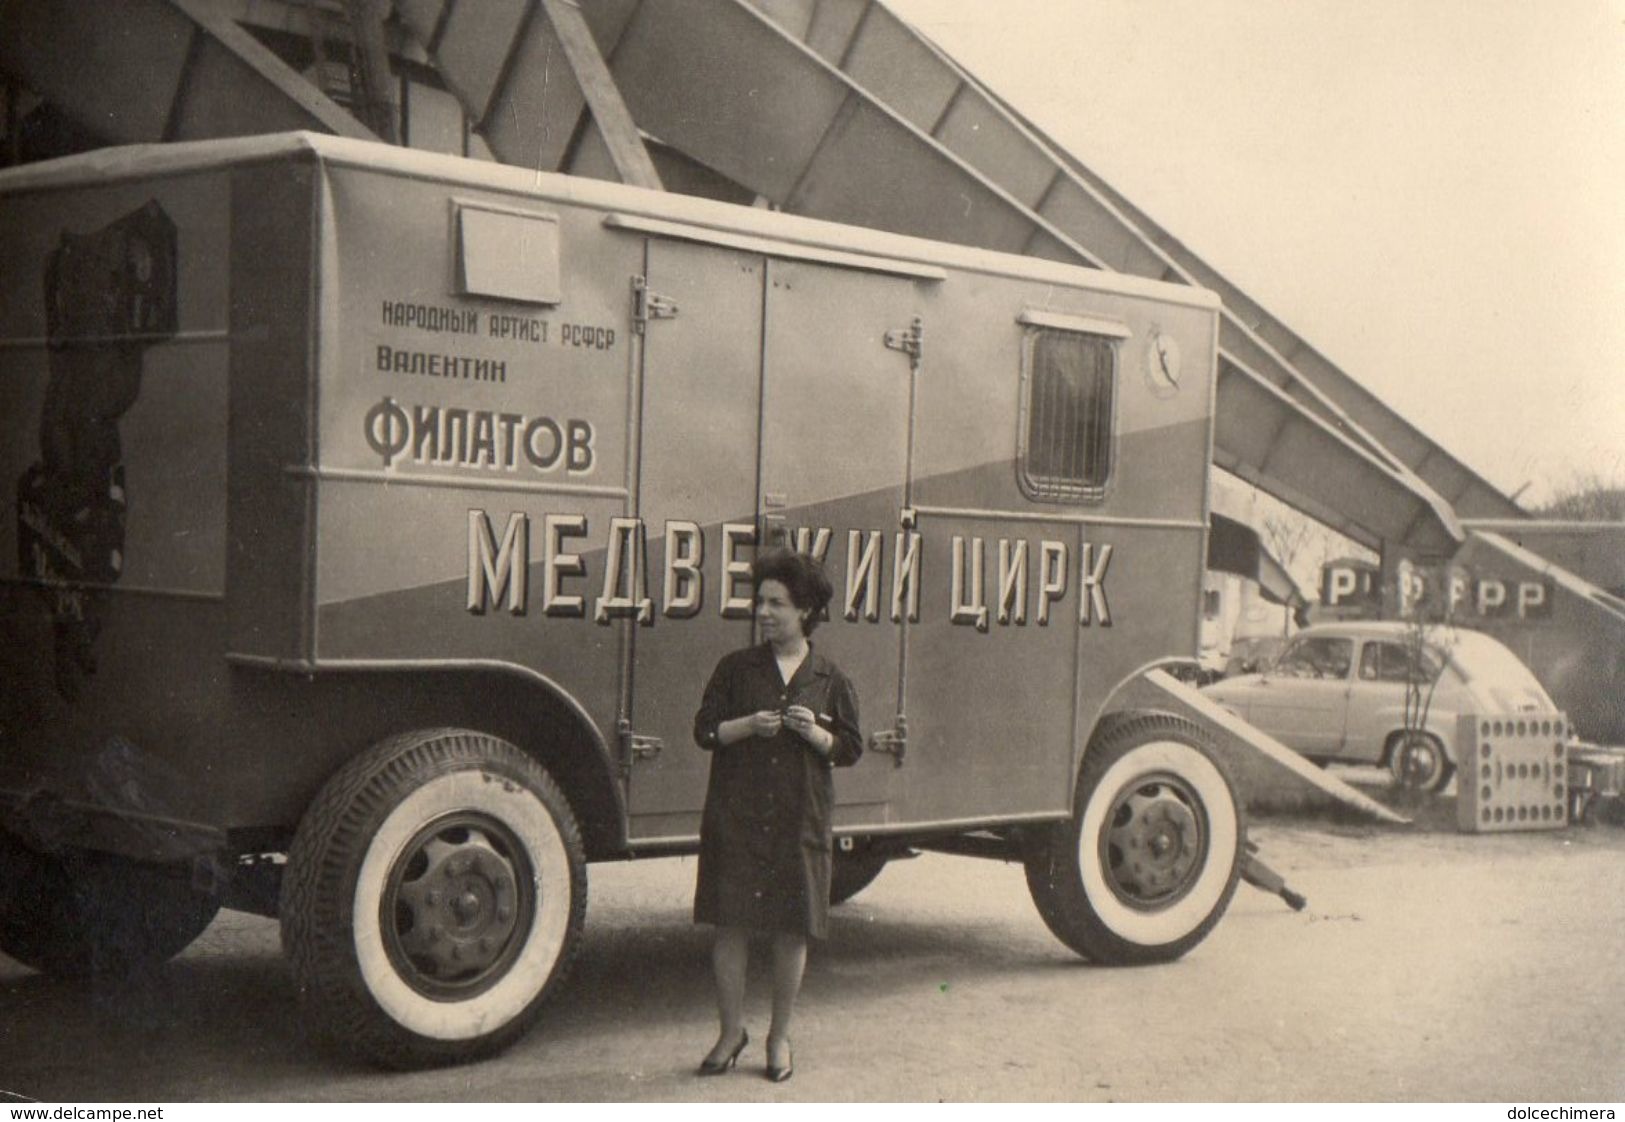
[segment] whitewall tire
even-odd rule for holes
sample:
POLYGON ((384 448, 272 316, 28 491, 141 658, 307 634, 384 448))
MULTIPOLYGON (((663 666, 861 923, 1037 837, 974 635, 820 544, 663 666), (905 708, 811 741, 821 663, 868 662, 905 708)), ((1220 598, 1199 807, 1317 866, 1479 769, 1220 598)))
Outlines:
POLYGON ((432 730, 387 740, 340 770, 310 806, 290 852, 282 899, 283 942, 314 1025, 337 1043, 387 1066, 410 1066, 466 1060, 500 1050, 524 1032, 566 973, 579 943, 586 898, 585 864, 578 830, 565 797, 541 766, 509 743, 463 730, 432 730))
POLYGON ((1232 782, 1196 725, 1172 715, 1151 713, 1113 717, 1088 748, 1080 773, 1072 819, 1053 828, 1026 861, 1029 886, 1041 916, 1057 937, 1080 954, 1105 965, 1173 961, 1201 941, 1221 917, 1234 892, 1241 866, 1245 827, 1232 782))

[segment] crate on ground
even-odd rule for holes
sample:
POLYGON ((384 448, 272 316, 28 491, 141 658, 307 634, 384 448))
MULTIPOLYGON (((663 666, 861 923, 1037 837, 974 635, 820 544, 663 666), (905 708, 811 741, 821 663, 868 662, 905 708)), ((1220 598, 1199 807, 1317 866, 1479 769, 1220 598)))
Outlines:
POLYGON ((1498 832, 1560 829, 1568 824, 1568 799, 1567 718, 1562 714, 1546 713, 1518 719, 1493 719, 1464 715, 1459 718, 1457 745, 1459 761, 1457 807, 1457 828, 1467 832, 1498 832))

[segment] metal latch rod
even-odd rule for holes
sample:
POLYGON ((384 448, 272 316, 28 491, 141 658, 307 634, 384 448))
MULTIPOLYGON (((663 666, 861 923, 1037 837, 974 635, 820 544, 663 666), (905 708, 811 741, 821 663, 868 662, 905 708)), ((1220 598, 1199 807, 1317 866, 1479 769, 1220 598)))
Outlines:
POLYGON ((906 717, 902 714, 898 714, 894 728, 872 733, 869 738, 868 746, 871 751, 892 755, 895 767, 901 767, 907 754, 907 736, 906 717))
POLYGON ((643 334, 648 320, 673 318, 678 315, 679 309, 675 301, 651 291, 648 287, 646 278, 640 275, 635 275, 631 278, 634 300, 634 329, 636 333, 643 334))
POLYGON ((623 758, 628 764, 657 757, 663 750, 663 740, 658 737, 637 734, 633 732, 630 722, 623 719, 619 724, 618 730, 623 749, 623 758))

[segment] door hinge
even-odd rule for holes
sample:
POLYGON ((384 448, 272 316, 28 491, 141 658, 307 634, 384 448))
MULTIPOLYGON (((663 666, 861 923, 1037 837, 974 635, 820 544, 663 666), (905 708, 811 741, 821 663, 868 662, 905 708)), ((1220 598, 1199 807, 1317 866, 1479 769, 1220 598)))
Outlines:
POLYGON ((658 737, 635 734, 628 720, 620 720, 618 730, 622 751, 622 758, 626 768, 639 761, 652 759, 658 756, 664 748, 663 740, 658 737))
POLYGON ((672 318, 678 315, 678 306, 675 301, 651 291, 648 287, 646 278, 640 275, 634 275, 631 279, 634 299, 633 322, 636 334, 644 334, 648 320, 672 318))
POLYGON ((907 737, 906 717, 899 712, 893 728, 872 733, 869 738, 868 746, 871 751, 892 755, 895 767, 902 767, 907 751, 907 737))
POLYGON ((917 368, 923 359, 924 338, 923 333, 923 322, 921 317, 914 317, 908 327, 889 330, 884 334, 884 344, 887 348, 899 351, 910 356, 912 366, 917 368))

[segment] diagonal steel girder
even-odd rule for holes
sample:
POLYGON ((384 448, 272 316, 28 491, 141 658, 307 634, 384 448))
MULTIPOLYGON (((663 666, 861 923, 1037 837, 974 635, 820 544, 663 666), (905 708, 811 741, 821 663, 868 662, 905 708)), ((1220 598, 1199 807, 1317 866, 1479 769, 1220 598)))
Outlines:
POLYGON ((749 0, 790 35, 978 169, 1006 187, 1013 195, 1103 256, 1109 267, 1145 276, 1200 285, 1220 294, 1226 313, 1220 329, 1223 344, 1241 362, 1337 425, 1351 423, 1445 498, 1462 517, 1525 517, 1518 505, 1405 420, 1144 213, 878 0, 749 0), (1335 404, 1335 410, 1324 410, 1321 399, 1335 404))
MULTIPOLYGON (((1048 215, 1024 202, 743 0, 602 0, 583 9, 628 108, 643 131, 794 213, 941 240, 1181 281, 1178 270, 1119 223, 1076 232, 1064 228, 1065 210, 1048 215), (1156 267, 1128 267, 1136 253, 1156 267), (1076 233, 1089 233, 1102 247, 1086 244, 1076 233)), ((1231 332, 1245 344, 1245 358, 1226 339, 1221 347, 1219 413, 1239 423, 1220 423, 1216 461, 1373 548, 1392 540, 1426 552, 1449 551, 1461 537, 1447 504, 1281 360, 1235 324, 1231 332), (1285 374, 1266 378, 1252 364, 1259 356, 1285 374)), ((526 0, 471 6, 468 0, 404 0, 400 8, 497 156, 505 162, 579 172, 563 136, 576 129, 582 103, 539 65, 550 53, 526 0), (545 131, 553 135, 551 148, 535 143, 545 131), (551 80, 551 100, 540 91, 551 80)), ((1069 173, 1058 168, 1050 181, 1072 183, 1069 173)))
POLYGON ((557 170, 657 189, 663 186, 643 140, 598 47, 598 37, 586 18, 588 12, 570 0, 396 0, 396 11, 415 38, 424 45, 475 131, 501 162, 543 170, 557 170))
POLYGON ((121 0, 116 4, 60 0, 0 0, 0 71, 42 96, 82 127, 110 143, 139 143, 238 136, 299 129, 372 140, 370 131, 205 0, 121 0))

